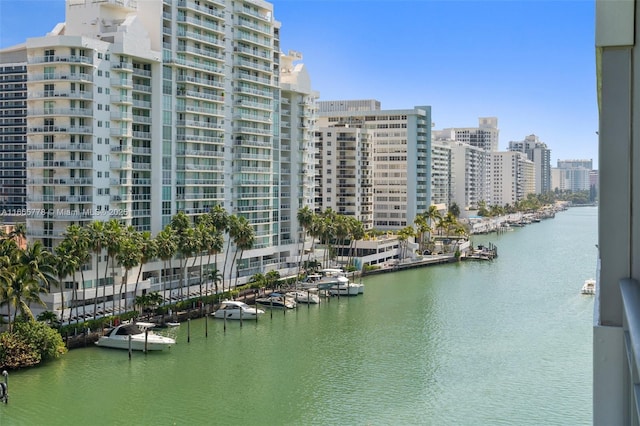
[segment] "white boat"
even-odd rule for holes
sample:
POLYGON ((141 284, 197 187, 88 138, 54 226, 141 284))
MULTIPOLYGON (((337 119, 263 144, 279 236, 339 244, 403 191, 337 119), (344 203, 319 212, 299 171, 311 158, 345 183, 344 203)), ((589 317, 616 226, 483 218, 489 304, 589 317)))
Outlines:
POLYGON ((176 343, 175 339, 154 333, 151 329, 156 324, 150 323, 124 323, 112 328, 95 343, 97 346, 121 349, 129 349, 130 345, 132 350, 143 351, 158 351, 168 349, 176 343))
POLYGON ((226 300, 222 302, 219 308, 211 314, 213 317, 223 319, 231 319, 236 320, 245 319, 249 320, 254 319, 258 316, 266 312, 263 310, 251 307, 243 302, 226 300))
POLYGON ((596 290, 596 281, 593 279, 586 279, 582 287, 581 292, 582 294, 593 295, 595 294, 596 290))
POLYGON ((272 293, 265 297, 255 299, 256 304, 260 305, 264 307, 274 308, 281 309, 292 309, 296 307, 296 302, 293 298, 283 295, 279 293, 272 293))
POLYGON ((318 294, 318 290, 309 288, 305 290, 299 290, 288 292, 287 291, 286 296, 294 299, 297 303, 318 304, 320 303, 320 298, 318 294))
POLYGON ((336 277, 337 282, 333 286, 329 288, 329 295, 334 296, 338 295, 341 296, 357 296, 360 292, 360 285, 355 283, 350 282, 349 279, 343 276, 336 277))

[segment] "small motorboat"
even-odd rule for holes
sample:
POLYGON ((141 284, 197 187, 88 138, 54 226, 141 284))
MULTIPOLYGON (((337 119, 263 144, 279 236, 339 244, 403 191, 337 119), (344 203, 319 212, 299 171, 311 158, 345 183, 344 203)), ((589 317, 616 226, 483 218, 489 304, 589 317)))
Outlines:
POLYGON ((279 309, 294 309, 297 305, 296 301, 292 298, 286 296, 279 293, 272 293, 265 297, 255 299, 256 304, 260 305, 264 307, 279 309))
POLYGON ((123 323, 108 330, 106 334, 102 336, 95 343, 97 346, 121 349, 130 349, 140 351, 159 351, 168 349, 176 343, 175 339, 154 333, 151 329, 156 324, 150 323, 123 323))
POLYGON ((254 319, 258 316, 266 312, 263 310, 251 307, 244 302, 224 300, 216 311, 211 314, 214 318, 239 320, 242 319, 248 319, 246 320, 254 319))
POLYGON ((340 295, 338 296, 356 296, 361 293, 360 289, 362 285, 362 290, 364 290, 364 285, 350 282, 347 277, 342 276, 338 276, 336 284, 329 288, 329 294, 332 296, 340 295))
POLYGON ((596 292, 596 281, 593 279, 586 279, 582 287, 581 292, 583 294, 590 295, 594 295, 596 292))
POLYGON ((298 290, 285 293, 287 297, 294 299, 297 303, 316 304, 320 303, 320 298, 318 294, 318 289, 308 289, 306 290, 298 290))

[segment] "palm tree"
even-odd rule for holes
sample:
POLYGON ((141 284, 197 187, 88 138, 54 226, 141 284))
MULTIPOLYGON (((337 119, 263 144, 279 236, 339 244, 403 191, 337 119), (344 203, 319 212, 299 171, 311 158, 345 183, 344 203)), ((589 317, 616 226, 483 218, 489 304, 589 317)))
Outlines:
POLYGON ((261 273, 256 273, 249 279, 249 283, 256 285, 260 288, 268 286, 267 285, 267 279, 265 275, 261 273))
POLYGON ((17 260, 17 243, 12 239, 4 239, 0 241, 0 305, 7 305, 7 317, 9 320, 9 331, 11 332, 12 328, 11 317, 11 309, 14 304, 14 292, 13 283, 16 272, 17 260))
MULTIPOLYGON (((99 282, 99 262, 103 249, 107 242, 106 239, 104 223, 103 221, 92 221, 87 228, 89 236, 90 250, 95 254, 95 282, 96 292, 94 306, 94 312, 97 312, 97 306, 99 282)), ((103 305, 106 300, 106 282, 104 282, 102 299, 103 305)))
POLYGON ((148 261, 156 257, 157 253, 157 245, 155 240, 151 238, 150 232, 145 231, 140 234, 141 254, 140 265, 136 280, 134 291, 134 295, 136 295, 139 282, 143 267, 148 261))
POLYGON ((281 277, 279 272, 276 270, 271 270, 266 273, 265 276, 267 287, 272 288, 276 288, 276 285, 278 281, 281 277))
MULTIPOLYGON (((27 245, 24 250, 19 250, 18 260, 20 267, 25 269, 25 273, 29 281, 36 282, 39 288, 34 290, 34 296, 36 293, 48 293, 50 290, 50 285, 56 282, 56 279, 53 267, 53 257, 51 253, 46 250, 40 241, 36 241, 27 245)), ((44 305, 39 296, 34 299, 36 303, 44 305)))
POLYGON ((427 231, 429 234, 428 240, 431 240, 431 234, 434 229, 434 225, 438 223, 442 216, 441 215, 438 209, 435 205, 431 205, 427 211, 423 213, 423 215, 427 221, 427 223, 429 230, 427 231))
MULTIPOLYGON (((133 226, 129 226, 125 230, 120 246, 118 253, 117 251, 116 257, 119 263, 124 269, 124 274, 121 282, 119 294, 119 310, 122 314, 123 287, 126 295, 126 287, 128 283, 128 274, 131 269, 139 265, 142 258, 142 244, 140 235, 133 226)), ((125 304, 124 309, 127 309, 125 295, 125 304)))
POLYGON ((302 228, 302 232, 299 237, 301 245, 299 253, 298 272, 299 276, 302 263, 302 258, 304 254, 304 247, 307 233, 313 221, 314 212, 307 206, 305 206, 297 211, 297 219, 299 224, 302 228))
POLYGON ((407 226, 399 231, 397 235, 401 248, 401 260, 406 257, 407 246, 407 242, 409 238, 415 235, 413 226, 407 226))
POLYGON ((417 228, 417 234, 419 246, 420 253, 424 252, 424 235, 432 231, 430 227, 425 216, 426 215, 419 215, 415 218, 414 223, 417 228))
POLYGON ((339 256, 343 256, 342 249, 344 242, 349 235, 349 224, 346 216, 342 215, 337 215, 335 223, 335 230, 336 246, 340 248, 341 251, 339 256))
MULTIPOLYGON (((216 229, 213 223, 213 218, 210 214, 203 217, 201 233, 203 250, 207 252, 208 257, 207 262, 208 267, 211 268, 211 256, 216 255, 223 250, 224 244, 223 234, 216 229)), ((207 276, 205 291, 205 295, 209 293, 208 285, 209 281, 207 276)), ((202 261, 201 263, 200 271, 202 276, 202 261)), ((213 266, 215 270, 217 265, 213 266)), ((217 282, 216 284, 216 293, 217 291, 217 282)))
POLYGON ((209 270, 208 274, 207 275, 207 279, 212 281, 214 283, 215 289, 215 294, 218 294, 218 283, 220 283, 223 279, 222 275, 219 270, 214 268, 214 269, 209 270))
POLYGON ((26 242, 26 223, 17 223, 9 233, 8 237, 14 240, 19 248, 23 247, 26 242))
POLYGON ((193 253, 193 245, 191 240, 194 236, 192 231, 190 220, 184 211, 181 211, 174 215, 171 221, 171 227, 175 232, 176 235, 177 251, 180 255, 180 277, 179 281, 180 297, 182 300, 185 272, 186 274, 186 263, 188 259, 193 253))
POLYGON ((105 287, 107 282, 107 276, 109 261, 110 259, 111 267, 112 295, 112 308, 115 309, 115 297, 116 293, 115 280, 115 259, 117 254, 120 249, 120 246, 123 234, 123 229, 121 223, 115 219, 110 219, 104 226, 105 241, 106 243, 105 247, 107 252, 107 261, 105 265, 105 270, 104 274, 105 280, 105 287))
POLYGON ((175 239, 175 233, 169 224, 157 235, 155 239, 156 243, 157 255, 163 263, 163 270, 166 271, 163 275, 163 297, 166 301, 166 275, 168 275, 167 266, 167 260, 169 263, 169 268, 171 261, 177 250, 177 245, 175 239))
MULTIPOLYGON (((229 224, 230 220, 227 211, 223 208, 221 204, 217 204, 209 213, 212 219, 211 222, 217 233, 221 236, 222 240, 222 244, 219 250, 214 253, 214 258, 215 268, 217 271, 218 265, 218 254, 221 253, 224 248, 224 234, 229 232, 229 224)), ((224 278, 225 270, 223 266, 222 276, 223 290, 224 292, 224 278)), ((226 265, 226 256, 225 258, 225 267, 226 265)), ((216 294, 217 292, 217 283, 216 285, 216 294)))
POLYGON ((35 302, 42 306, 47 306, 40 297, 41 288, 37 279, 32 276, 24 265, 17 265, 12 275, 12 279, 10 283, 11 290, 7 299, 7 303, 14 308, 14 314, 12 322, 16 323, 18 311, 24 317, 30 320, 34 320, 33 314, 29 307, 30 302, 35 302))
MULTIPOLYGON (((223 266, 223 274, 222 291, 224 294, 225 288, 226 272, 227 259, 229 258, 229 254, 231 247, 232 241, 235 242, 236 236, 238 232, 239 228, 239 219, 237 215, 232 215, 228 217, 228 232, 229 238, 227 244, 223 266)), ((231 287, 231 283, 233 266, 233 262, 232 260, 230 271, 228 275, 229 281, 229 288, 231 287)), ((237 246, 236 248, 236 254, 237 252, 237 246)))
MULTIPOLYGON (((89 251, 89 237, 86 229, 75 224, 68 226, 63 238, 68 241, 68 244, 77 260, 77 270, 79 270, 81 275, 81 285, 83 292, 83 301, 84 299, 84 290, 85 286, 84 273, 84 265, 91 260, 91 255, 89 251)), ((73 292, 73 299, 76 304, 76 316, 79 317, 77 301, 77 287, 79 286, 74 285, 73 292)), ((83 302, 83 314, 86 314, 86 308, 83 302)))
POLYGON ((363 239, 365 235, 364 226, 362 222, 354 218, 352 218, 350 229, 350 236, 353 243, 353 249, 351 252, 351 261, 357 254, 357 241, 363 239))
POLYGON ((61 313, 60 317, 63 322, 64 319, 64 278, 68 276, 73 276, 78 267, 78 263, 77 259, 73 253, 73 249, 67 240, 64 240, 55 247, 54 268, 57 272, 57 285, 59 286, 61 301, 61 313))
MULTIPOLYGON (((245 250, 250 250, 253 246, 255 242, 255 232, 251 224, 243 217, 239 217, 236 223, 236 227, 233 231, 234 244, 236 245, 236 250, 231 265, 231 271, 233 268, 237 252, 240 251, 240 256, 238 259, 238 265, 242 259, 243 254, 245 250)), ((237 287, 237 281, 239 273, 236 265, 236 270, 234 287, 237 287)))

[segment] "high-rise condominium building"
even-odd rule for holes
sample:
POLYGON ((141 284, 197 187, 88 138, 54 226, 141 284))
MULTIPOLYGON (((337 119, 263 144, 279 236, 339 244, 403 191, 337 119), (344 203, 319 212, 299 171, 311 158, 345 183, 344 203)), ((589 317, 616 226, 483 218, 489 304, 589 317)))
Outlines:
MULTIPOLYGON (((365 129, 369 135, 373 152, 374 228, 379 229, 400 229, 412 223, 417 215, 427 210, 431 202, 431 106, 417 106, 412 109, 398 110, 338 111, 320 113, 318 121, 320 127, 355 127, 365 129)), ((338 104, 343 101, 320 101, 319 110, 327 108, 326 104, 338 104)))
POLYGON ((523 200, 529 193, 535 193, 535 174, 534 163, 527 158, 526 154, 516 151, 507 151, 505 152, 495 152, 490 154, 490 173, 492 177, 490 185, 492 190, 491 196, 487 203, 490 206, 496 205, 501 206, 509 205, 514 206, 516 202, 523 200))
POLYGON ((480 148, 486 151, 491 152, 498 151, 499 141, 498 119, 495 117, 479 117, 479 127, 453 128, 446 128, 442 130, 433 132, 434 139, 454 140, 459 142, 463 142, 475 147, 480 148))
POLYGON ((329 101, 321 101, 318 105, 318 110, 320 113, 341 112, 376 111, 381 110, 381 105, 380 101, 370 99, 368 100, 351 100, 329 101))
POLYGON ((23 218, 22 212, 26 209, 26 128, 27 104, 27 78, 26 53, 24 49, 11 50, 0 55, 0 211, 6 217, 23 218))
POLYGON ((593 185, 593 164, 592 160, 581 159, 583 160, 558 160, 557 164, 557 168, 553 169, 553 189, 574 191, 573 192, 590 190, 593 185))
MULTIPOLYGON (((245 217, 256 231, 254 249, 245 253, 237 271, 241 277, 264 271, 264 265, 286 266, 295 257, 298 237, 296 209, 313 203, 313 138, 318 94, 311 89, 309 77, 295 52, 281 58, 279 34, 281 24, 273 18, 273 4, 260 0, 66 0, 66 22, 57 25, 47 36, 27 39, 24 44, 0 51, 1 77, 16 89, 26 77, 26 86, 13 101, 15 90, 2 87, 2 118, 24 120, 26 93, 26 153, 27 225, 29 238, 41 239, 48 248, 56 245, 69 225, 114 218, 139 230, 160 231, 179 210, 193 217, 207 212, 213 207, 221 204, 229 213, 245 217)), ((24 150, 24 141, 4 130, 1 153, 24 150)), ((5 177, 10 168, 2 166, 2 197, 9 192, 5 177)), ((15 172, 18 180, 25 178, 23 169, 15 172)))
POLYGON ((498 151, 499 139, 498 119, 494 117, 480 117, 478 127, 453 128, 447 128, 440 130, 434 130, 432 134, 433 140, 443 143, 452 148, 451 179, 451 202, 455 202, 460 208, 462 212, 477 209, 479 202, 489 200, 492 196, 490 169, 490 153, 498 151))
POLYGON ((315 210, 319 213, 329 208, 341 215, 350 216, 362 222, 364 230, 373 229, 373 153, 370 141, 370 135, 365 129, 357 127, 337 126, 335 127, 321 127, 316 133, 316 188, 315 210))
POLYGON ((535 193, 542 194, 551 191, 551 151, 545 143, 541 142, 537 136, 533 134, 528 136, 522 141, 509 141, 509 150, 525 153, 529 159, 534 163, 535 169, 535 193))
POLYGON ((454 200, 455 194, 455 190, 453 187, 452 165, 453 157, 451 146, 445 142, 433 140, 431 146, 431 205, 439 205, 450 206, 454 200))
MULTIPOLYGON (((463 142, 442 139, 433 142, 434 152, 436 146, 446 147, 450 153, 449 171, 450 199, 445 205, 449 206, 454 203, 458 205, 463 217, 470 210, 476 210, 481 201, 486 201, 490 196, 487 166, 491 153, 463 142)), ((439 168, 434 161, 432 174, 439 168)), ((433 191, 435 192, 435 185, 433 191)))
POLYGON ((280 176, 279 182, 280 209, 281 245, 299 241, 298 237, 305 237, 295 233, 301 229, 297 219, 297 211, 306 206, 313 210, 315 193, 315 159, 314 132, 316 128, 316 100, 319 94, 312 89, 310 77, 304 64, 300 63, 303 54, 291 50, 287 55, 281 55, 280 72, 280 85, 281 89, 280 108, 280 122, 274 130, 280 134, 280 176))

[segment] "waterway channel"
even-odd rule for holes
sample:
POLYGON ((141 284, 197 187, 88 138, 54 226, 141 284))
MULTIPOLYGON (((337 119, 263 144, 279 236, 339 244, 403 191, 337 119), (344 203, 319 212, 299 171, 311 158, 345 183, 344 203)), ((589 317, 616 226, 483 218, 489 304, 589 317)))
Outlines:
POLYGON ((13 372, 9 376, 10 402, 0 406, 0 425, 209 425, 213 424, 326 425, 591 425, 593 296, 579 294, 584 279, 595 277, 597 254, 597 207, 570 208, 550 219, 498 235, 473 236, 474 245, 491 242, 498 246, 500 256, 494 261, 470 261, 365 277, 365 295, 339 299, 285 313, 280 311, 254 322, 227 322, 199 319, 174 329, 178 344, 165 353, 134 353, 130 361, 126 351, 94 347, 70 351, 62 359, 39 368, 13 372))

